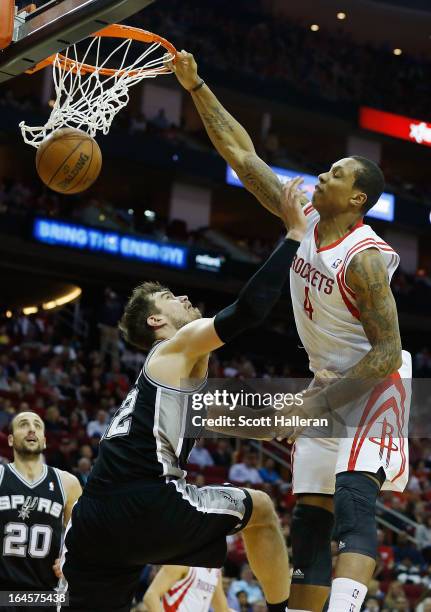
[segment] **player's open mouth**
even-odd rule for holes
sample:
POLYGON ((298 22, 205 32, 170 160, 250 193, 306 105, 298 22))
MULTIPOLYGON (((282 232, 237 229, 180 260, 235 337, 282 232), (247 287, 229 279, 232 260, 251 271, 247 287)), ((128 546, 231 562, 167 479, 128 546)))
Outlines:
POLYGON ((321 193, 323 192, 322 188, 318 185, 316 185, 315 190, 317 192, 321 193))

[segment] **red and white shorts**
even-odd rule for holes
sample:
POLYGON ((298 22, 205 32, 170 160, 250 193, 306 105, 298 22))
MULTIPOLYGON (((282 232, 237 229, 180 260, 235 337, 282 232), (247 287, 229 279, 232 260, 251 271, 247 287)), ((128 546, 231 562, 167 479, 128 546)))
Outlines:
POLYGON ((384 490, 403 491, 408 481, 409 463, 407 431, 411 396, 411 378, 412 374, 411 357, 408 352, 402 351, 403 363, 398 373, 379 384, 362 400, 344 408, 349 415, 347 433, 341 438, 325 438, 299 437, 292 450, 293 494, 310 493, 335 494, 335 474, 347 471, 363 471, 375 473, 382 467, 386 473, 386 482, 382 485, 384 490))

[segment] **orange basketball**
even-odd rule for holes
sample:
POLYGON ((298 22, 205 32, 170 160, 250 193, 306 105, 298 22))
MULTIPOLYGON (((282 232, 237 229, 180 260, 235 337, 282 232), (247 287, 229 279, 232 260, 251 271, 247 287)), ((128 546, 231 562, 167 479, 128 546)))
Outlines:
POLYGON ((42 181, 51 189, 59 193, 72 194, 82 192, 91 186, 97 178, 100 172, 102 164, 102 157, 100 149, 96 141, 82 130, 71 128, 62 128, 55 131, 45 138, 39 147, 36 156, 36 169, 42 181))

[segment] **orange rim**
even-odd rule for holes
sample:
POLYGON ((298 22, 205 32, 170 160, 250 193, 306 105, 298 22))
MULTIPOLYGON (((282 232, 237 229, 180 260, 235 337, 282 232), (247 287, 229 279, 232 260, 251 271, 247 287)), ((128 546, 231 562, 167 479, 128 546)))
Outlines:
MULTIPOLYGON (((145 43, 159 43, 170 53, 174 56, 175 63, 177 53, 176 48, 166 39, 158 35, 142 29, 118 24, 112 24, 93 34, 94 37, 106 37, 130 39, 145 43)), ((130 76, 140 75, 144 73, 161 74, 171 71, 165 67, 129 70, 120 70, 112 68, 99 68, 90 64, 81 64, 72 59, 61 54, 58 54, 63 70, 69 70, 76 74, 79 66, 79 70, 82 74, 98 72, 105 76, 121 75, 126 74, 130 76)), ((46 67, 47 66, 54 63, 57 54, 54 54, 38 63, 32 68, 26 71, 27 74, 31 74, 46 67)))

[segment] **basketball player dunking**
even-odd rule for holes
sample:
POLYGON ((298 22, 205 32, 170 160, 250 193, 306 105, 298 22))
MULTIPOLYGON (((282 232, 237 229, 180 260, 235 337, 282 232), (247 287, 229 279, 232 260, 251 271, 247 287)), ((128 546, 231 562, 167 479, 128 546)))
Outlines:
MULTIPOLYGON (((46 446, 43 421, 35 412, 21 412, 11 422, 8 444, 13 448, 14 462, 0 467, 0 531, 2 554, 0 561, 0 578, 1 590, 9 592, 26 591, 33 593, 39 591, 53 591, 57 585, 59 573, 58 560, 60 550, 63 527, 69 519, 73 505, 81 493, 81 487, 76 477, 69 473, 46 465, 43 461, 43 453, 46 446)), ((54 599, 49 607, 37 609, 53 610, 54 599)), ((12 605, 1 610, 19 610, 12 605)))
MULTIPOLYGON (((161 568, 150 585, 144 596, 142 608, 146 612, 208 612, 210 607, 216 612, 229 612, 226 596, 223 590, 221 569, 215 568, 207 568, 180 566, 166 566, 161 568)), ((141 606, 136 611, 140 612, 141 606)))
MULTIPOLYGON (((341 438, 323 439, 300 436, 295 443, 293 459, 293 491, 298 497, 292 523, 293 562, 294 566, 290 608, 320 611, 325 604, 331 583, 331 559, 330 544, 334 514, 340 553, 337 562, 329 606, 330 612, 357 612, 361 608, 374 570, 377 544, 375 513, 375 503, 380 488, 402 491, 408 480, 408 442, 402 429, 408 419, 411 358, 401 347, 396 307, 389 282, 399 262, 399 256, 368 226, 363 223, 363 217, 378 201, 384 188, 384 178, 379 167, 370 160, 360 157, 349 157, 334 163, 329 171, 321 174, 310 205, 305 207, 307 231, 291 267, 291 291, 297 329, 310 360, 310 368, 320 384, 325 377, 324 369, 332 371, 335 381, 304 404, 311 410, 334 410, 342 407, 356 425, 352 435, 341 438), (368 429, 374 425, 380 428, 379 436, 371 437, 368 429)), ((193 56, 183 51, 172 68, 182 86, 189 91, 215 148, 237 173, 244 186, 273 214, 278 215, 283 201, 283 188, 278 178, 266 164, 258 158, 248 134, 224 108, 199 76, 193 56)))
POLYGON ((289 268, 306 228, 306 219, 301 206, 300 178, 287 187, 279 216, 289 218, 290 228, 287 236, 241 291, 238 300, 212 318, 203 318, 185 295, 177 296, 157 283, 143 283, 134 290, 121 321, 120 328, 128 341, 142 348, 152 347, 134 386, 112 420, 100 444, 99 456, 82 495, 75 506, 65 537, 63 573, 69 584, 70 610, 89 610, 93 612, 128 611, 143 565, 148 563, 220 568, 226 557, 226 535, 242 530, 250 566, 262 586, 270 612, 285 612, 290 587, 288 558, 284 539, 271 499, 263 492, 228 486, 199 487, 185 483, 184 466, 195 441, 184 436, 190 396, 205 385, 209 354, 241 333, 261 323, 279 299, 289 273, 289 268), (195 383, 185 384, 186 379, 193 379, 195 383))

